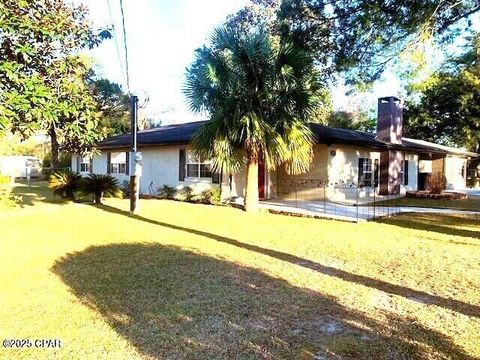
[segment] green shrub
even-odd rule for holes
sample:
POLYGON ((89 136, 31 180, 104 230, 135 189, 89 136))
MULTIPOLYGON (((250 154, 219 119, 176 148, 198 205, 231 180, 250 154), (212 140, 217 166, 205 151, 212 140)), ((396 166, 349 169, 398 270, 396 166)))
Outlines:
POLYGON ((75 201, 75 192, 80 191, 83 184, 81 175, 68 170, 62 171, 57 171, 53 173, 50 177, 49 183, 48 187, 53 190, 54 195, 57 195, 64 199, 71 200, 75 201))
POLYGON ((159 197, 166 199, 172 199, 174 198, 177 191, 174 187, 164 184, 163 186, 157 189, 158 193, 159 193, 159 197))
POLYGON ((186 186, 182 188, 181 193, 182 200, 189 202, 192 202, 194 199, 194 193, 193 188, 189 186, 186 186))
POLYGON ((215 205, 220 204, 221 200, 221 192, 219 188, 214 188, 212 189, 208 189, 203 191, 200 195, 201 202, 207 204, 211 204, 215 205))
POLYGON ((95 174, 91 174, 83 179, 82 192, 86 194, 94 194, 94 203, 101 204, 102 197, 107 196, 114 197, 118 197, 122 195, 118 181, 111 174, 103 175, 95 174))
POLYGON ((8 208, 12 207, 21 202, 21 197, 13 195, 12 190, 12 181, 10 177, 0 174, 0 208, 8 208))

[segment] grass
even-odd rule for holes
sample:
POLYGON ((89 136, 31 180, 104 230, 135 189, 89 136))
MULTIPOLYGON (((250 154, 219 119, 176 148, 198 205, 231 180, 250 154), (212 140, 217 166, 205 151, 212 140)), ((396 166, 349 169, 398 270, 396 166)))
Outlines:
POLYGON ((480 211, 480 196, 470 196, 466 199, 451 200, 441 199, 430 199, 408 198, 405 197, 393 200, 378 202, 379 206, 384 204, 386 205, 390 203, 396 206, 426 207, 431 208, 440 208, 462 210, 476 211, 480 211))
POLYGON ((104 206, 52 202, 41 183, 35 188, 17 188, 18 193, 29 191, 31 206, 0 213, 0 338, 56 338, 62 341, 61 349, 0 349, 0 358, 171 359, 279 358, 318 359, 390 359, 435 358, 472 359, 480 357, 480 299, 477 292, 480 287, 480 216, 410 214, 372 223, 355 224, 266 214, 251 216, 236 209, 161 200, 142 200, 139 216, 127 216, 128 201, 108 198, 104 206))

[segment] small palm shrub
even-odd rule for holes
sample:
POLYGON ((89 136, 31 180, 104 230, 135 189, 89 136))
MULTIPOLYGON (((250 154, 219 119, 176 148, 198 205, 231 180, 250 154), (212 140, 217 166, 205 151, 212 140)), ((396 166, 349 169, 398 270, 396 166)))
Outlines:
POLYGON ((191 202, 194 200, 194 193, 193 188, 189 186, 186 186, 182 188, 181 193, 182 198, 184 201, 191 202))
POLYGON ((160 198, 167 199, 173 199, 175 196, 177 190, 173 187, 165 184, 163 186, 157 189, 160 198))
POLYGON ((212 188, 214 189, 208 189, 201 192, 200 197, 201 202, 207 204, 211 204, 215 205, 220 204, 221 200, 221 193, 220 189, 216 188, 212 188))
POLYGON ((82 191, 86 194, 94 194, 94 204, 101 204, 102 197, 107 196, 117 197, 121 195, 121 190, 118 181, 113 176, 109 174, 105 175, 97 174, 89 174, 83 181, 82 191))
POLYGON ((74 201, 75 199, 75 192, 82 190, 82 178, 80 174, 67 170, 63 171, 57 171, 50 175, 49 183, 48 187, 53 190, 54 195, 60 196, 61 198, 74 201))

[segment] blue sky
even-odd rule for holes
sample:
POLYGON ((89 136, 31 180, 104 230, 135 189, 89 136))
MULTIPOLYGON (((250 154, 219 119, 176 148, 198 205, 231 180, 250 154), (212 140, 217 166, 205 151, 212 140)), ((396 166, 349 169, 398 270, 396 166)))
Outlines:
MULTIPOLYGON (((194 58, 194 50, 204 44, 213 28, 223 22, 227 15, 235 12, 247 4, 249 0, 124 0, 126 26, 129 57, 131 90, 140 94, 147 93, 150 99, 148 106, 142 110, 147 116, 162 120, 163 124, 186 122, 206 118, 189 112, 182 93, 185 71, 194 58)), ((90 17, 96 27, 114 23, 120 49, 121 61, 124 62, 124 53, 119 0, 110 0, 112 19, 109 13, 107 0, 73 0, 77 3, 84 3, 90 10, 90 17)), ((89 53, 95 60, 97 72, 102 76, 121 84, 125 84, 116 50, 114 40, 108 40, 89 53)), ((387 72, 382 79, 373 88, 372 92, 364 98, 374 106, 377 96, 400 95, 401 83, 392 72, 387 72)), ((345 107, 349 100, 344 94, 346 89, 340 85, 332 89, 335 108, 345 107)))
MULTIPOLYGON (((227 15, 236 11, 246 4, 246 0, 124 0, 129 58, 131 91, 147 92, 150 98, 147 108, 143 110, 149 116, 162 119, 164 123, 186 122, 203 118, 188 111, 182 92, 185 71, 193 59, 195 49, 203 45, 208 39, 209 34, 214 27, 222 23, 227 15)), ((110 80, 124 84, 114 41, 110 40, 105 42, 97 49, 90 52, 97 62, 97 71, 110 80)), ((78 0, 89 8, 91 18, 96 26, 103 26, 111 23, 108 9, 107 0, 78 0)), ((123 61, 123 51, 119 0, 110 0, 113 22, 117 31, 121 56, 123 61)))

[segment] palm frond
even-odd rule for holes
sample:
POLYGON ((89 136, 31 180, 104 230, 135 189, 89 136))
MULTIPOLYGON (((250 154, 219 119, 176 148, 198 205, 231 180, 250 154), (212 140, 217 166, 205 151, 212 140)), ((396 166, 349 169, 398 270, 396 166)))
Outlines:
POLYGON ((229 172, 237 172, 245 161, 245 154, 263 159, 268 167, 272 169, 285 162, 288 172, 297 174, 308 169, 312 160, 313 137, 307 124, 309 117, 321 103, 324 87, 319 82, 319 75, 310 56, 290 43, 272 44, 269 33, 261 29, 255 33, 243 33, 238 29, 230 27, 222 27, 214 30, 210 40, 211 45, 198 51, 196 59, 188 71, 184 92, 190 108, 195 111, 207 110, 211 118, 199 131, 193 139, 193 147, 199 156, 212 159, 214 169, 229 172))
POLYGON ((75 200, 75 192, 80 190, 82 186, 82 178, 80 174, 68 170, 64 171, 59 171, 55 172, 50 176, 49 181, 48 187, 52 190, 54 194, 66 199, 71 200, 75 200))

